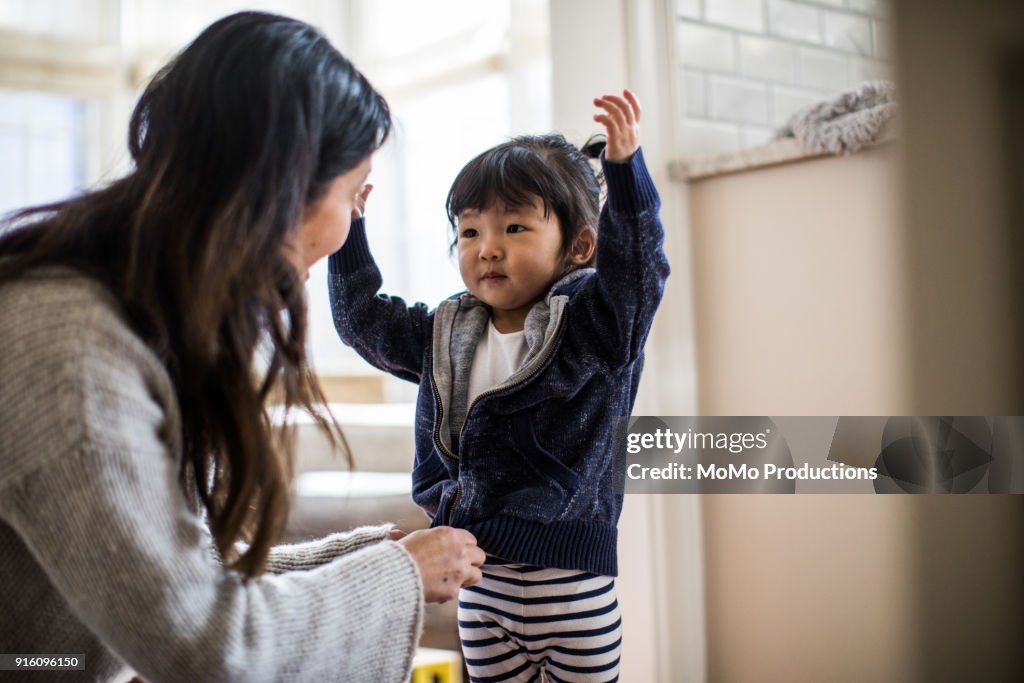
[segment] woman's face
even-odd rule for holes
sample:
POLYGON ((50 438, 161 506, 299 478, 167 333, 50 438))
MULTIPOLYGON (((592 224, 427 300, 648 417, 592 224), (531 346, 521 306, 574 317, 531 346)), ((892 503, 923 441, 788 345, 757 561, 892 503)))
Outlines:
POLYGON ((344 243, 348 235, 356 197, 365 184, 371 169, 371 157, 368 156, 355 168, 337 177, 331 182, 325 195, 316 203, 307 207, 304 218, 297 231, 295 240, 286 246, 288 256, 303 279, 308 279, 310 268, 322 258, 337 251, 344 243))

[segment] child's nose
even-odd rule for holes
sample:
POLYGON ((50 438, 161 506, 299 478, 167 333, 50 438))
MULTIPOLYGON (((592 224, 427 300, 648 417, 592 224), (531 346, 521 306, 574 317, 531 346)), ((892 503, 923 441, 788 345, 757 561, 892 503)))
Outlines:
POLYGON ((501 257, 502 251, 500 241, 493 238, 484 238, 481 243, 480 248, 480 258, 483 260, 495 260, 501 257))

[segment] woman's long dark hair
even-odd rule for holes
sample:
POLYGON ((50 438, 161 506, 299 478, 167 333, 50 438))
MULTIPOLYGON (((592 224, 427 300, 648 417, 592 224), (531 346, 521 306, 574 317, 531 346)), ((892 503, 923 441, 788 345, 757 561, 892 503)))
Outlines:
POLYGON ((228 564, 250 576, 259 574, 287 519, 292 462, 288 449, 275 448, 265 404, 272 387, 283 396, 284 405, 306 407, 330 432, 338 427, 314 408, 324 397, 305 359, 306 311, 303 284, 285 252, 306 212, 321 198, 334 177, 352 169, 381 145, 392 125, 387 104, 358 71, 318 31, 302 22, 265 13, 247 12, 229 16, 211 25, 152 79, 132 114, 128 141, 134 168, 126 177, 76 198, 20 211, 0 225, 0 283, 42 265, 65 265, 100 280, 114 293, 133 328, 164 362, 172 379, 182 415, 184 452, 182 478, 195 478, 216 544, 228 564), (261 381, 253 371, 257 348, 268 356, 268 369, 261 381), (244 554, 234 552, 237 539, 251 542, 244 554))

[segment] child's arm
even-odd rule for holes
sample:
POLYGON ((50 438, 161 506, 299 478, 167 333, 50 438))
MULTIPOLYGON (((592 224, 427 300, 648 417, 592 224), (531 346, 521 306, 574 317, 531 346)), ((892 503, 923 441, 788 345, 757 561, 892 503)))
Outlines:
POLYGON ((579 322, 592 328, 593 338, 603 344, 605 354, 616 364, 629 362, 641 354, 670 270, 663 248, 664 232, 659 216, 660 199, 645 164, 639 142, 640 105, 635 96, 626 89, 624 97, 606 96, 594 99, 594 104, 605 111, 593 117, 606 128, 608 139, 604 153, 603 166, 607 187, 607 200, 599 218, 597 245, 597 277, 592 279, 594 292, 589 305, 581 308, 579 322))
POLYGON ((430 339, 433 316, 422 302, 409 307, 401 298, 378 294, 382 284, 382 278, 369 250, 365 232, 365 219, 360 216, 369 188, 360 193, 347 240, 340 250, 329 257, 328 286, 334 324, 341 339, 372 365, 403 379, 418 383, 422 376, 423 356, 430 339))

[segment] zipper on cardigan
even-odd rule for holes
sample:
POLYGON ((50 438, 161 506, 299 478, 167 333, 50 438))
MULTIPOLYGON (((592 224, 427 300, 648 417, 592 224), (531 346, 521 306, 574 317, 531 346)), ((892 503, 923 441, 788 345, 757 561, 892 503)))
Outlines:
POLYGON ((435 424, 433 437, 435 445, 442 454, 453 460, 458 460, 457 456, 446 448, 440 438, 440 433, 443 414, 443 406, 440 394, 436 386, 436 382, 433 375, 433 354, 432 351, 428 354, 428 367, 431 367, 429 381, 435 398, 438 414, 435 424))
POLYGON ((451 499, 448 506, 447 513, 446 524, 450 525, 452 521, 452 516, 456 505, 461 494, 461 484, 457 481, 452 498, 451 499))
POLYGON ((500 386, 490 390, 481 393, 474 399, 467 409, 465 418, 459 433, 459 441, 460 443, 472 410, 480 400, 494 394, 500 393, 519 386, 536 376, 546 365, 561 340, 565 325, 565 314, 563 314, 559 321, 559 325, 552 343, 548 345, 548 348, 534 371, 529 374, 510 384, 500 386))

